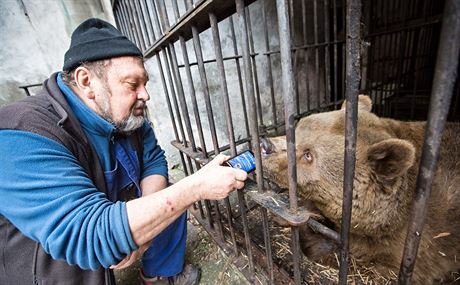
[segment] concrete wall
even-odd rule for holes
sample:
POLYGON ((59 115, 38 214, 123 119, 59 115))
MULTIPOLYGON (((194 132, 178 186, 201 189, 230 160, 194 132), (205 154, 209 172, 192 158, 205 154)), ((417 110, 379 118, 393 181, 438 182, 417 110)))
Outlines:
POLYGON ((64 54, 70 43, 70 36, 75 27, 84 20, 91 17, 97 17, 110 20, 110 14, 105 14, 101 0, 1 0, 0 6, 0 106, 17 100, 24 97, 26 93, 18 86, 40 83, 52 73, 62 68, 64 54))

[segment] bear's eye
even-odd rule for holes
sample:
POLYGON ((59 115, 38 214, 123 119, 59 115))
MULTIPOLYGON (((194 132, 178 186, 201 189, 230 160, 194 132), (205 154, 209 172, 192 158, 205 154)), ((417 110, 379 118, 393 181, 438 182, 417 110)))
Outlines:
POLYGON ((304 151, 304 153, 302 157, 304 160, 310 163, 313 161, 313 157, 312 153, 308 150, 304 151))

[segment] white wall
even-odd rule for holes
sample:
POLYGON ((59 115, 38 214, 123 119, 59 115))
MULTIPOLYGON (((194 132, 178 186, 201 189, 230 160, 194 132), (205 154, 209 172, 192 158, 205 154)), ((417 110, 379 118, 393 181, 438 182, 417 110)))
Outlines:
POLYGON ((0 5, 0 105, 4 105, 24 97, 26 93, 18 86, 40 83, 52 73, 61 70, 63 62, 64 54, 70 43, 70 36, 75 27, 84 20, 91 17, 108 18, 104 13, 103 7, 99 0, 1 0, 0 5))

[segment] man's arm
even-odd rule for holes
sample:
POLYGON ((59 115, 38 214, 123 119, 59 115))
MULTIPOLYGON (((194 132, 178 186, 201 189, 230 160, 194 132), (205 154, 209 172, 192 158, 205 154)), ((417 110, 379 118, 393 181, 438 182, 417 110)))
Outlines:
POLYGON ((234 189, 241 189, 244 185, 244 181, 247 177, 246 172, 221 165, 228 157, 223 155, 219 155, 204 167, 194 174, 185 178, 161 191, 156 192, 141 198, 129 201, 126 205, 129 224, 131 232, 134 242, 138 245, 142 245, 148 242, 185 211, 191 205, 195 202, 203 199, 216 200, 226 198, 234 189))
POLYGON ((152 175, 148 176, 141 180, 140 185, 142 193, 142 196, 146 196, 150 194, 154 193, 167 187, 167 180, 164 176, 155 174, 156 175, 152 175))

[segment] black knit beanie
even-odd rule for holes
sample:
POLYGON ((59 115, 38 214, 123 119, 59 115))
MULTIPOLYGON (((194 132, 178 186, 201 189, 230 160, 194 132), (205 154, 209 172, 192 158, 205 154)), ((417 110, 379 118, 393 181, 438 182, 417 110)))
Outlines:
POLYGON ((119 32, 114 26, 100 19, 91 18, 83 22, 76 28, 71 37, 71 42, 69 50, 65 53, 63 71, 69 71, 77 67, 83 62, 99 60, 122 56, 142 56, 142 53, 137 46, 119 32))

